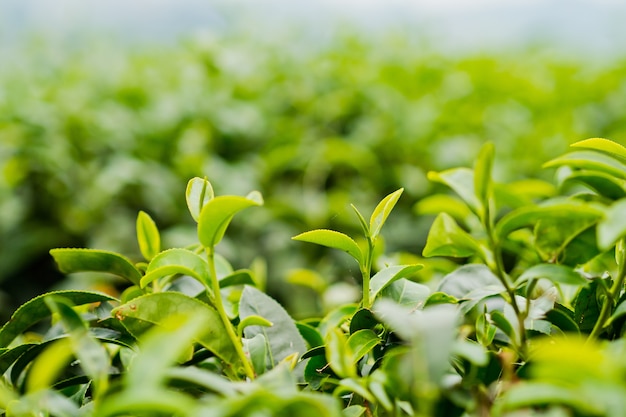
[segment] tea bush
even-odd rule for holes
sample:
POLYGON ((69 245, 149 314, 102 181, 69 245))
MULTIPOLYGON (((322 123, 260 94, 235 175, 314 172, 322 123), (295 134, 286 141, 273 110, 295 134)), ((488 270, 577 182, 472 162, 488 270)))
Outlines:
POLYGON ((346 260, 327 251, 288 245, 289 238, 304 229, 332 227, 356 234, 361 227, 346 208, 351 201, 360 207, 374 207, 374 197, 405 188, 386 238, 387 252, 421 252, 430 219, 415 220, 412 210, 416 200, 443 190, 441 185, 427 182, 426 172, 469 164, 485 139, 494 141, 498 151, 497 179, 509 181, 538 176, 537 161, 553 158, 571 141, 593 135, 624 137, 623 60, 595 66, 530 50, 498 55, 479 54, 457 57, 443 56, 423 45, 395 39, 373 40, 347 36, 336 43, 306 52, 231 38, 194 38, 174 47, 138 52, 100 44, 85 50, 54 51, 35 45, 0 69, 0 218, 0 273, 3 289, 22 302, 31 297, 20 283, 25 277, 38 292, 52 285, 48 248, 59 246, 90 246, 139 255, 126 236, 138 210, 148 207, 162 229, 163 240, 173 247, 188 240, 194 229, 177 197, 179 184, 191 177, 209 175, 216 185, 235 194, 258 188, 265 196, 266 206, 235 224, 221 250, 241 267, 257 256, 270 259, 268 288, 300 316, 319 310, 319 306, 289 301, 294 290, 309 295, 309 290, 284 285, 285 280, 298 281, 313 270, 342 284, 352 267, 346 260))
POLYGON ((196 239, 185 246, 163 249, 159 228, 148 213, 141 211, 134 222, 141 262, 108 250, 64 248, 50 251, 62 273, 93 271, 117 275, 127 283, 119 296, 85 290, 63 290, 40 295, 23 304, 0 330, 1 407, 7 416, 57 415, 62 416, 166 415, 185 416, 504 416, 537 415, 564 416, 622 416, 626 389, 623 334, 625 321, 626 227, 623 216, 626 193, 626 147, 605 139, 595 138, 574 143, 574 151, 546 162, 545 169, 556 169, 556 182, 532 179, 503 183, 494 177, 498 163, 493 143, 483 145, 472 168, 453 168, 427 174, 454 192, 426 197, 417 204, 419 213, 438 213, 427 235, 421 264, 393 264, 385 255, 380 232, 389 224, 405 190, 399 188, 382 199, 368 216, 351 206, 360 230, 356 233, 325 229, 302 231, 292 244, 316 244, 334 249, 357 265, 353 277, 361 289, 358 302, 341 304, 322 315, 294 320, 278 302, 266 294, 264 277, 251 269, 235 269, 216 250, 232 223, 265 204, 256 190, 246 196, 216 195, 209 180, 196 177, 187 182, 186 206, 196 225, 196 239), (422 270, 433 268, 432 258, 458 258, 446 276, 416 283, 422 270))

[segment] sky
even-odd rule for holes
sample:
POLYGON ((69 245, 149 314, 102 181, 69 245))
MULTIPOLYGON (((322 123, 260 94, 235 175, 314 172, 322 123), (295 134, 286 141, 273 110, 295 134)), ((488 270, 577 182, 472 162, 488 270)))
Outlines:
POLYGON ((239 28, 255 37, 283 36, 294 29, 320 41, 332 40, 333 30, 337 25, 355 27, 371 34, 390 29, 409 35, 427 34, 438 48, 456 50, 504 47, 547 39, 574 54, 609 55, 626 51, 626 35, 622 17, 626 15, 626 2, 615 0, 302 0, 89 0, 3 0, 0 4, 0 43, 11 45, 35 32, 50 40, 77 40, 87 35, 107 36, 116 41, 131 43, 153 43, 175 42, 182 37, 205 31, 223 32, 239 28))

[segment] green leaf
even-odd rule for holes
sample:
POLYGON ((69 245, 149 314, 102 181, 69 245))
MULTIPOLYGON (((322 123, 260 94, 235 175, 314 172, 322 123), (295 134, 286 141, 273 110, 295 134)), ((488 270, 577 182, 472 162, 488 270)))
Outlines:
POLYGON ((573 302, 574 310, 574 321, 581 331, 586 332, 592 330, 600 315, 600 311, 601 307, 598 301, 598 292, 603 291, 598 287, 600 286, 599 279, 594 279, 588 286, 581 288, 573 302))
POLYGON ((214 308, 202 302, 181 293, 173 292, 165 292, 161 293, 153 293, 136 298, 125 304, 113 309, 112 315, 118 318, 135 337, 139 337, 143 332, 154 325, 164 326, 170 317, 182 314, 201 318, 206 330, 196 341, 228 364, 235 365, 239 364, 239 359, 222 321, 214 308))
POLYGON ((423 256, 427 257, 438 256, 463 257, 471 256, 480 251, 478 244, 473 237, 459 227, 455 220, 451 216, 446 213, 440 213, 436 218, 429 232, 423 252, 423 256))
POLYGON ((514 341, 518 340, 516 327, 514 327, 501 311, 496 310, 489 313, 489 316, 494 325, 502 331, 510 340, 514 341))
POLYGON ((455 168, 437 173, 432 171, 428 173, 428 179, 432 181, 438 182, 446 185, 457 193, 474 213, 478 214, 479 210, 480 204, 476 197, 474 186, 474 171, 468 168, 455 168))
POLYGON ((580 141, 570 145, 573 147, 589 149, 600 151, 616 156, 620 157, 622 160, 626 160, 626 148, 620 144, 611 140, 603 138, 592 138, 580 141))
POLYGON ((570 267, 553 264, 537 264, 527 269, 519 276, 515 282, 515 286, 518 288, 524 283, 528 281, 544 278, 549 280, 554 283, 582 286, 587 285, 588 281, 570 267))
POLYGON ((185 367, 176 367, 167 369, 165 374, 168 380, 173 380, 184 381, 201 387, 209 391, 220 394, 225 397, 234 396, 239 393, 236 384, 224 377, 214 372, 211 372, 195 366, 189 366, 185 367))
POLYGON ((358 219, 362 229, 363 233, 366 238, 371 236, 370 232, 370 228, 368 224, 363 216, 357 208, 352 204, 351 203, 351 207, 355 213, 358 219))
POLYGON ((235 214, 249 207, 256 206, 260 206, 264 203, 261 196, 258 192, 254 192, 245 197, 235 196, 222 196, 216 197, 207 202, 202 208, 198 222, 198 237, 203 246, 207 248, 212 248, 220 242, 224 235, 227 228, 235 214))
POLYGON ((293 320, 279 303, 267 295, 255 288, 250 286, 245 286, 241 296, 239 307, 240 320, 244 321, 247 317, 254 316, 259 316, 274 324, 272 327, 268 327, 256 325, 247 326, 244 330, 244 334, 246 338, 250 339, 259 334, 263 334, 268 347, 267 352, 267 361, 268 367, 273 368, 282 360, 295 353, 301 355, 307 350, 305 342, 293 320))
MULTIPOLYGON (((571 249, 577 250, 576 244, 585 244, 585 242, 588 232, 594 233, 592 226, 596 224, 599 218, 597 213, 590 213, 586 215, 581 212, 571 216, 565 215, 549 217, 537 221, 533 232, 535 237, 534 244, 537 251, 543 259, 553 262, 557 260, 563 262, 566 257, 571 243, 575 244, 571 249)), ((584 247, 579 255, 578 260, 575 264, 582 264, 594 256, 595 247, 588 248, 584 247), (582 258, 586 254, 590 256, 586 259, 582 258)), ((595 234, 592 237, 591 245, 595 246, 595 234)))
POLYGON ((199 281, 205 286, 210 287, 210 281, 207 261, 197 254, 189 250, 181 248, 174 248, 162 252, 153 258, 146 269, 146 273, 140 282, 141 287, 143 288, 153 281, 164 276, 178 274, 191 276, 199 281))
POLYGON ((159 231, 153 219, 144 211, 140 211, 137 218, 136 225, 137 237, 140 250, 146 260, 150 260, 159 253, 161 244, 159 231))
POLYGON ((505 291, 505 288, 498 278, 487 266, 480 264, 468 264, 460 267, 443 278, 438 286, 437 291, 445 293, 459 299, 470 299, 472 295, 477 293, 477 290, 488 289, 491 296, 505 291))
POLYGON ((301 322, 297 322, 296 325, 300 333, 303 337, 307 344, 309 349, 321 346, 324 344, 323 338, 318 330, 314 327, 309 324, 301 322))
POLYGON ((502 217, 496 226, 496 234, 502 238, 506 238, 510 233, 518 229, 534 225, 540 220, 547 221, 551 219, 571 219, 572 221, 576 219, 599 219, 604 214, 602 210, 586 203, 574 200, 558 200, 543 205, 531 206, 526 206, 516 209, 502 217))
POLYGON ((188 182, 186 190, 186 200, 188 208, 194 220, 198 223, 200 216, 200 214, 204 205, 214 198, 214 191, 209 181, 205 178, 194 177, 188 182))
POLYGON ((226 288, 232 286, 245 285, 249 285, 256 286, 257 284, 254 279, 252 275, 252 271, 245 269, 234 271, 234 272, 224 277, 219 280, 219 284, 220 288, 226 288))
POLYGON ((580 333, 580 330, 573 318, 573 312, 570 311, 565 307, 557 303, 554 308, 546 313, 546 319, 555 326, 565 332, 580 333))
POLYGON ((351 238, 343 233, 332 230, 321 229, 305 232, 292 238, 294 240, 318 244, 327 247, 341 250, 346 252, 352 256, 359 264, 363 264, 363 254, 357 243, 351 238))
POLYGON ((359 309, 359 306, 356 304, 344 304, 330 311, 320 322, 318 326, 318 330, 323 337, 330 329, 338 327, 349 320, 359 309))
POLYGON ((250 315, 241 320, 237 327, 239 336, 243 335, 243 332, 246 327, 254 325, 258 326, 269 327, 273 326, 273 323, 266 319, 260 316, 256 315, 250 315))
POLYGON ((348 344, 348 340, 341 330, 337 328, 332 328, 327 334, 325 340, 325 351, 327 361, 333 371, 341 378, 356 377, 356 369, 355 364, 352 359, 354 355, 348 344))
POLYGON ((626 216, 624 215, 626 208, 626 199, 621 199, 616 202, 607 209, 604 218, 598 222, 597 231, 598 246, 604 251, 608 250, 622 237, 626 235, 626 216))
POLYGON ((392 283, 401 278, 405 278, 411 276, 423 268, 423 265, 417 264, 415 265, 408 265, 392 266, 384 268, 373 276, 370 281, 370 299, 374 300, 382 290, 392 283))
POLYGON ((564 177, 559 178, 562 187, 563 186, 571 182, 578 183, 582 183, 602 196, 614 200, 626 197, 626 186, 625 181, 605 173, 596 171, 580 170, 569 170, 570 172, 564 177))
POLYGON ((414 206, 414 211, 419 215, 434 215, 444 212, 450 215, 458 221, 464 222, 472 213, 471 211, 465 203, 456 197, 444 194, 434 194, 436 195, 427 196, 418 201, 414 206))
POLYGON ((56 380, 63 370, 71 361, 73 354, 69 338, 61 338, 55 340, 46 346, 46 347, 30 364, 28 376, 26 382, 26 389, 28 393, 44 390, 53 386, 56 380))
POLYGON ((381 323, 375 318, 373 312, 369 309, 363 308, 354 313, 350 321, 350 334, 354 334, 356 332, 360 330, 367 329, 372 330, 381 323))
POLYGON ((57 264, 60 271, 65 274, 88 271, 101 272, 110 273, 124 278, 138 286, 142 275, 129 259, 119 254, 108 251, 89 249, 85 249, 63 248, 64 249, 52 249, 50 252, 57 264))
POLYGON ((593 404, 593 402, 581 395, 577 390, 546 382, 526 382, 516 385, 511 388, 501 397, 496 405, 496 415, 502 415, 501 412, 505 410, 513 410, 521 408, 545 406, 546 405, 563 405, 570 406, 579 411, 585 415, 605 415, 604 410, 601 404, 593 404))
POLYGON ((474 174, 474 187, 476 198, 483 208, 487 208, 490 204, 489 200, 491 196, 493 188, 491 174, 493 166, 494 156, 495 151, 493 143, 487 142, 481 149, 475 163, 474 174))
POLYGON ((0 330, 0 347, 6 347, 19 335, 41 320, 50 316, 50 312, 45 302, 46 298, 52 296, 61 296, 69 300, 76 305, 82 305, 92 303, 108 301, 116 301, 115 298, 102 293, 87 291, 68 291, 64 290, 47 293, 34 298, 21 306, 15 311, 9 320, 0 330))
POLYGON ((589 170, 602 172, 621 179, 626 179, 626 165, 613 157, 608 155, 592 151, 576 151, 556 158, 544 164, 544 168, 564 166, 569 166, 573 168, 589 170))
POLYGON ((389 299, 394 301, 400 305, 412 307, 423 306, 430 293, 430 289, 425 285, 414 282, 404 278, 400 278, 387 286, 381 291, 381 298, 389 299))
POLYGON ((355 332, 348 337, 347 342, 349 349, 352 353, 352 362, 355 364, 376 346, 381 343, 380 338, 371 330, 367 329, 363 329, 355 332))
POLYGON ((371 239, 375 240, 380 233, 383 226, 387 218, 393 209, 400 197, 404 189, 401 188, 385 197, 377 206, 370 217, 370 225, 369 229, 371 234, 371 239))
POLYGON ((266 372, 268 368, 267 363, 268 353, 267 348, 268 350, 267 342, 263 334, 259 333, 250 339, 244 339, 244 348, 251 361, 255 374, 260 375, 266 372))

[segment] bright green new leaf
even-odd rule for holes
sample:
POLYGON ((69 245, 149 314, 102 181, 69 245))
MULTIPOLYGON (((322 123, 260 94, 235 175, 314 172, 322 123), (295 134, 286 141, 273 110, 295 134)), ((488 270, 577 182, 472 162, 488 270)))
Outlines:
POLYGON ((196 342, 200 344, 236 369, 239 360, 232 342, 226 332, 223 322, 214 308, 202 302, 181 293, 173 292, 165 292, 161 293, 153 293, 136 298, 127 303, 116 308, 112 311, 112 315, 120 319, 132 334, 138 337, 148 328, 152 325, 163 326, 167 324, 170 317, 182 314, 200 318, 205 327, 205 331, 200 336, 196 336, 196 342))
POLYGON ((440 213, 436 218, 432 225, 428 235, 426 244, 423 252, 423 256, 428 257, 437 256, 466 257, 471 256, 480 251, 480 249, 475 239, 461 228, 451 216, 446 213, 440 213))
POLYGON ((347 378, 341 380, 333 393, 334 396, 340 396, 343 394, 350 394, 355 393, 371 403, 376 403, 376 399, 368 389, 368 388, 359 383, 364 380, 358 380, 353 377, 347 378))
POLYGON ((566 175, 560 178, 561 185, 563 186, 569 183, 582 183, 602 196, 614 200, 626 197, 626 184, 625 180, 619 179, 612 175, 597 171, 581 170, 571 170, 566 175))
POLYGON ((267 343, 263 334, 259 333, 250 339, 244 339, 244 348, 251 361, 255 374, 260 375, 265 373, 268 368, 267 363, 268 352, 267 351, 267 343))
POLYGON ((481 203, 477 200, 474 185, 474 171, 468 168, 454 168, 437 173, 432 171, 428 173, 428 179, 432 181, 438 182, 446 185, 456 192, 470 208, 474 213, 478 214, 481 203))
POLYGON ((254 192, 245 197, 235 196, 222 196, 216 197, 207 202, 202 208, 198 222, 198 237, 203 246, 207 248, 212 248, 220 242, 224 235, 226 230, 234 215, 246 208, 254 206, 259 206, 263 204, 262 196, 257 192, 254 192))
POLYGON ((592 151, 576 151, 556 158, 544 164, 545 168, 553 167, 568 166, 579 169, 598 171, 614 176, 621 179, 626 179, 626 165, 619 160, 612 156, 592 151))
POLYGON ((243 335, 243 332, 246 327, 254 325, 258 326, 269 327, 273 326, 273 323, 266 319, 260 316, 256 315, 251 315, 242 319, 238 325, 237 329, 240 336, 243 335))
POLYGON ((359 264, 363 264, 363 255, 361 250, 357 243, 350 237, 338 231, 323 229, 319 229, 305 232, 292 238, 294 240, 312 243, 344 251, 351 255, 359 264))
POLYGON ((606 210, 604 218, 599 221, 597 228, 597 238, 600 249, 605 251, 610 249, 619 239, 626 235, 626 199, 621 199, 616 202, 606 210))
POLYGON ((64 290, 47 293, 34 298, 25 303, 14 312, 11 318, 0 330, 0 347, 6 347, 19 335, 41 320, 50 316, 50 312, 45 302, 46 298, 52 296, 60 296, 67 299, 76 305, 80 305, 108 301, 117 301, 115 298, 102 293, 87 291, 68 291, 64 290))
POLYGON ((252 271, 245 269, 240 269, 224 277, 219 280, 219 284, 220 288, 226 288, 232 286, 245 285, 249 285, 256 286, 257 284, 254 279, 252 275, 252 271))
POLYGON ((404 189, 401 188, 385 197, 377 206, 373 212, 370 219, 369 228, 371 235, 371 239, 375 240, 380 233, 383 226, 387 218, 393 209, 400 197, 404 189))
POLYGON ((348 340, 341 330, 337 328, 332 328, 327 334, 325 340, 325 351, 327 361, 333 371, 341 378, 356 377, 356 367, 353 361, 354 354, 348 344, 348 340))
POLYGON ((274 367, 282 360, 295 353, 300 355, 307 351, 306 344, 295 323, 282 306, 266 294, 251 286, 245 286, 241 296, 239 307, 239 314, 242 322, 253 316, 262 318, 273 324, 270 328, 263 323, 247 326, 242 330, 246 338, 251 339, 258 334, 262 334, 267 344, 267 364, 270 369, 274 367))
POLYGON ((58 377, 70 362, 74 355, 69 338, 61 338, 48 345, 32 362, 26 383, 26 390, 30 393, 49 388, 54 385, 58 377))
POLYGON ((63 248, 61 249, 52 249, 50 252, 57 264, 60 271, 66 274, 78 272, 91 271, 108 273, 122 277, 128 280, 138 286, 142 275, 129 259, 117 253, 102 250, 86 249, 63 248))
POLYGON ((195 177, 188 182, 186 190, 186 200, 188 208, 194 220, 198 223, 200 216, 200 214, 204 205, 214 198, 214 191, 209 181, 205 178, 195 177))
POLYGON ((210 282, 207 261, 197 254, 189 250, 181 248, 174 248, 162 252, 153 258, 146 269, 146 273, 140 282, 142 288, 146 286, 153 281, 164 276, 178 274, 191 276, 196 279, 204 285, 210 287, 210 282))
POLYGON ((381 343, 380 338, 371 330, 367 329, 363 329, 355 332, 348 337, 347 342, 349 349, 352 353, 352 362, 355 364, 376 346, 381 343))
POLYGON ((365 219, 358 209, 352 204, 351 203, 351 207, 355 213, 358 219, 365 237, 371 236, 370 227, 365 219))
POLYGON ((475 163, 474 174, 474 188, 476 197, 482 207, 489 207, 489 199, 492 193, 492 181, 491 174, 493 166, 495 150, 493 143, 487 142, 481 149, 475 163))
POLYGON ((523 283, 542 278, 547 279, 554 283, 582 286, 587 285, 588 281, 570 267, 554 264, 542 264, 534 265, 526 270, 519 276, 515 282, 515 286, 519 288, 523 283))
POLYGON ((573 147, 582 148, 600 151, 616 156, 620 157, 622 160, 626 160, 626 148, 620 144, 614 141, 608 139, 602 138, 591 138, 585 140, 579 141, 571 145, 573 147))
POLYGON ((389 299, 395 301, 397 304, 414 308, 418 306, 423 306, 430 295, 430 290, 426 285, 414 282, 404 278, 400 278, 385 287, 380 293, 380 299, 389 299))
POLYGON ((382 290, 392 283, 401 278, 409 277, 423 268, 423 265, 417 264, 415 265, 403 265, 386 267, 373 276, 370 281, 370 299, 374 300, 382 290))
POLYGON ((159 253, 161 244, 159 231, 153 219, 144 211, 140 211, 137 218, 136 227, 137 238, 140 250, 145 259, 149 261, 159 253))

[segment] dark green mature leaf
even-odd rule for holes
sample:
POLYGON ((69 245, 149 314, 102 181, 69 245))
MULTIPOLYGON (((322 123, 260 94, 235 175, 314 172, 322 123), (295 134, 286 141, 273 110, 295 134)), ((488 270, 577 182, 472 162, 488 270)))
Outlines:
POLYGON ((182 248, 174 248, 162 252, 153 258, 146 269, 146 273, 139 283, 144 287, 156 279, 166 276, 176 274, 188 275, 196 279, 206 287, 210 286, 210 282, 207 261, 196 253, 182 248))
POLYGON ((546 313, 546 319, 555 326, 565 332, 580 333, 580 330, 573 317, 573 313, 565 307, 557 303, 554 308, 546 313))
POLYGON ((39 344, 33 343, 27 343, 18 345, 11 349, 4 348, 0 354, 0 374, 4 374, 14 362, 20 358, 24 353, 38 345, 39 344))
POLYGON ((324 344, 323 338, 320 333, 316 328, 309 324, 301 322, 297 322, 296 326, 303 337, 307 344, 309 349, 321 346, 324 344))
POLYGON ((186 200, 188 208, 194 220, 198 223, 201 211, 205 204, 214 198, 214 191, 209 181, 205 178, 194 177, 188 182, 186 190, 186 200))
POLYGON ((588 286, 582 288, 577 295, 573 303, 574 307, 574 320, 577 326, 584 332, 591 331, 599 317, 601 307, 598 302, 597 292, 600 291, 598 287, 600 285, 597 279, 590 282, 588 286))
POLYGON ((367 329, 373 329, 381 323, 376 319, 373 313, 370 309, 363 308, 354 313, 350 322, 350 335, 360 330, 367 329))
POLYGON ((227 228, 235 214, 249 207, 264 205, 261 194, 257 192, 251 192, 247 197, 233 196, 222 196, 216 197, 207 202, 202 208, 198 222, 198 237, 203 246, 209 248, 213 247, 219 243, 223 237, 227 228))
POLYGON ((373 276, 370 281, 370 299, 373 300, 377 297, 379 293, 392 283, 399 279, 409 277, 423 268, 423 265, 415 264, 417 265, 402 265, 386 267, 373 276))
POLYGON ((376 207, 371 216, 369 226, 371 240, 375 240, 379 234, 387 218, 393 209, 400 197, 404 189, 402 188, 385 197, 376 207))
POLYGON ((599 220, 604 214, 601 209, 583 202, 574 200, 556 200, 542 205, 532 206, 523 206, 505 215, 496 225, 496 234, 504 239, 512 232, 518 229, 534 225, 539 221, 550 221, 550 219, 561 219, 565 218, 574 221, 578 219, 585 220, 599 220))
POLYGON ((477 199, 474 187, 474 173, 471 169, 465 168, 454 168, 437 173, 432 171, 428 173, 428 179, 437 182, 447 185, 459 195, 473 211, 475 213, 479 212, 480 203, 477 199))
POLYGON ((108 273, 119 276, 128 280, 138 286, 142 275, 129 259, 119 254, 108 251, 89 249, 85 249, 63 248, 64 249, 52 249, 50 252, 57 264, 60 271, 67 274, 76 272, 91 271, 108 273))
POLYGON ((239 309, 240 319, 245 321, 246 317, 255 315, 265 318, 273 324, 273 327, 255 326, 249 326, 244 329, 244 334, 246 338, 250 339, 259 334, 263 334, 268 347, 267 356, 268 354, 267 363, 270 369, 274 367, 281 361, 291 355, 296 353, 300 356, 307 350, 305 342, 292 319, 280 304, 267 295, 253 287, 249 286, 245 286, 240 300, 239 309))
POLYGON ((150 260, 160 252, 161 243, 159 231, 154 221, 146 212, 140 211, 137 218, 136 224, 137 238, 140 250, 146 260, 150 260))
POLYGON ((626 193, 624 181, 606 173, 596 171, 580 170, 569 170, 570 172, 564 177, 560 178, 561 184, 564 186, 570 183, 580 183, 584 184, 602 196, 614 200, 626 197, 626 193))
POLYGON ((228 364, 237 365, 239 360, 232 342, 227 335, 225 327, 216 310, 212 307, 198 300, 177 292, 164 292, 145 295, 134 299, 129 302, 114 309, 111 313, 119 319, 128 328, 129 332, 137 337, 152 325, 164 326, 168 324, 171 317, 175 317, 179 315, 190 315, 201 318, 206 330, 197 337, 196 341, 228 364))
POLYGON ((455 220, 451 216, 446 213, 440 213, 436 218, 429 232, 426 244, 423 251, 423 256, 428 257, 436 256, 467 257, 476 254, 480 249, 478 244, 473 237, 459 227, 455 220))
POLYGON ((616 177, 622 179, 626 179, 626 165, 619 160, 612 156, 592 151, 575 151, 552 160, 544 164, 546 168, 551 167, 568 166, 581 169, 599 171, 616 177))
POLYGON ((519 287, 524 283, 528 281, 544 278, 549 280, 554 283, 583 286, 588 284, 588 281, 570 267, 553 264, 537 264, 527 269, 519 276, 515 282, 515 286, 519 287))
POLYGON ((363 255, 361 250, 357 243, 350 237, 338 231, 321 229, 305 232, 292 238, 294 240, 312 243, 344 251, 351 255, 359 264, 363 264, 363 255))
POLYGON ((225 288, 231 286, 245 285, 249 285, 256 286, 257 284, 254 279, 252 275, 252 271, 245 269, 234 271, 234 272, 224 277, 219 280, 219 284, 220 288, 225 288))
MULTIPOLYGON (((573 216, 549 217, 545 219, 538 220, 535 226, 534 232, 535 240, 535 248, 541 255, 543 259, 552 261, 563 259, 562 255, 568 248, 569 244, 598 222, 599 217, 595 214, 588 216, 573 216)), ((581 258, 578 265, 587 261, 581 258)), ((596 256, 591 254, 590 257, 596 256)))
POLYGON ((19 335, 41 320, 50 316, 50 312, 45 302, 46 298, 52 296, 60 296, 70 300, 73 304, 78 305, 108 301, 118 301, 113 297, 102 293, 87 291, 54 291, 34 298, 29 301, 16 310, 10 319, 0 330, 0 347, 6 347, 19 335))
POLYGON ((604 152, 620 158, 626 161, 626 148, 620 144, 614 141, 608 139, 602 138, 592 138, 576 142, 571 145, 573 147, 589 149, 604 152))

